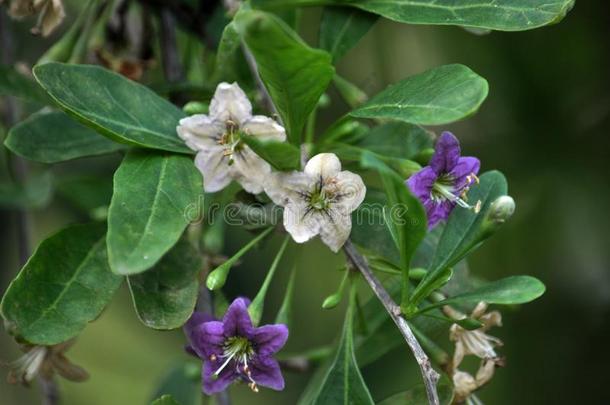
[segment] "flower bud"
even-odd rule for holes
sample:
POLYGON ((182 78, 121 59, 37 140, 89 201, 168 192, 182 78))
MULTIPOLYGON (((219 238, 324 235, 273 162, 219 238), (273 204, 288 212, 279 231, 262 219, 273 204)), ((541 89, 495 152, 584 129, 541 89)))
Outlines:
POLYGON ((192 101, 183 106, 183 110, 187 115, 202 114, 208 114, 209 110, 209 104, 201 102, 193 101, 192 101))
POLYGON ((495 224, 501 224, 507 221, 513 214, 515 210, 515 203, 512 197, 506 195, 500 197, 493 201, 490 207, 487 215, 487 219, 491 221, 495 224))

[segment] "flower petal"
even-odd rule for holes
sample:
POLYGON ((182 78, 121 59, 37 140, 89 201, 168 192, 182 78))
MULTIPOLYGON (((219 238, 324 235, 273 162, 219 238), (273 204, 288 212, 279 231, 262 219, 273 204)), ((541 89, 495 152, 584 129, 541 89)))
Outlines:
POLYGON ((224 330, 225 337, 240 336, 250 339, 253 333, 253 328, 250 316, 247 310, 247 302, 241 298, 236 298, 229 307, 223 318, 224 330))
POLYGON ((264 188, 263 186, 264 182, 268 180, 271 172, 271 166, 265 161, 257 155, 248 147, 244 146, 240 151, 235 152, 233 159, 234 163, 231 167, 231 176, 241 184, 244 190, 252 194, 257 194, 263 192, 264 188))
POLYGON ((324 179, 334 178, 341 170, 341 162, 335 154, 331 153, 320 153, 311 158, 307 163, 304 169, 305 173, 315 178, 319 178, 320 176, 324 179))
POLYGON ((225 126, 221 121, 215 120, 208 116, 201 114, 197 114, 180 120, 177 130, 178 136, 183 139, 188 147, 196 151, 217 147, 219 141, 225 130, 225 126))
POLYGON ((289 173, 272 173, 264 183, 265 192, 274 203, 281 206, 286 206, 291 203, 302 203, 305 201, 303 197, 304 193, 308 193, 315 187, 316 179, 302 172, 293 171, 289 173))
POLYGON ((460 156, 460 147, 458 139, 450 132, 443 132, 435 145, 435 152, 430 161, 429 165, 437 174, 450 173, 456 165, 460 156))
POLYGON ((219 146, 215 148, 201 151, 196 156, 195 161, 195 165, 199 170, 203 176, 204 184, 204 190, 207 192, 216 192, 226 187, 231 182, 231 178, 228 164, 227 163, 228 161, 223 154, 223 148, 219 146))
POLYGON ((203 392, 207 395, 212 395, 224 391, 238 376, 235 370, 236 369, 229 364, 217 376, 213 375, 223 362, 220 359, 215 362, 208 361, 204 362, 202 373, 202 380, 203 392))
POLYGON ((342 247, 349 236, 351 231, 351 217, 348 213, 347 215, 334 210, 330 210, 326 213, 328 220, 321 224, 320 235, 322 240, 333 252, 337 253, 342 247))
POLYGON ((430 167, 428 166, 417 172, 407 179, 406 184, 410 191, 414 195, 423 203, 430 200, 430 194, 434 183, 438 177, 437 173, 430 167))
POLYGON ((335 196, 336 201, 333 204, 333 208, 339 210, 343 215, 348 215, 360 206, 365 197, 366 192, 366 188, 360 176, 349 171, 341 171, 336 177, 335 185, 337 189, 335 196))
POLYGON ((289 334, 287 326, 283 324, 277 324, 273 325, 265 325, 254 330, 252 341, 256 344, 258 356, 268 356, 275 353, 281 349, 285 344, 289 334))
POLYGON ((254 136, 261 140, 265 141, 270 140, 282 142, 286 140, 286 133, 284 128, 271 118, 261 115, 257 115, 249 119, 243 124, 241 128, 247 135, 254 136))
POLYGON ((253 380, 259 385, 279 391, 284 389, 284 380, 278 362, 274 359, 270 357, 267 358, 263 357, 258 357, 256 361, 252 361, 251 370, 253 380))
POLYGON ((211 101, 209 111, 212 118, 222 121, 232 120, 241 126, 245 122, 252 116, 252 106, 246 95, 236 82, 231 84, 224 82, 218 85, 211 101))
POLYGON ((186 336, 188 341, 192 343, 195 337, 199 333, 198 330, 202 324, 211 321, 215 321, 214 317, 208 314, 201 312, 194 312, 182 328, 186 336))
POLYGON ((192 329, 189 334, 187 334, 190 344, 190 348, 196 353, 198 357, 204 360, 208 360, 213 355, 217 356, 223 354, 223 346, 226 339, 224 332, 223 322, 217 321, 212 321, 200 324, 198 327, 192 329))
POLYGON ((447 200, 439 202, 429 200, 424 203, 424 207, 426 211, 428 219, 428 227, 429 229, 433 228, 436 224, 442 220, 446 220, 449 216, 455 207, 455 203, 447 200))
POLYGON ((320 213, 313 211, 308 211, 308 204, 297 204, 291 203, 284 207, 283 223, 286 230, 292 237, 295 242, 299 243, 303 243, 311 239, 319 233, 321 226, 322 219, 320 213))
POLYGON ((474 180, 473 178, 467 179, 473 174, 478 174, 480 167, 480 162, 478 158, 472 157, 460 157, 456 165, 450 173, 455 180, 455 185, 456 189, 460 190, 466 187, 471 185, 474 180))

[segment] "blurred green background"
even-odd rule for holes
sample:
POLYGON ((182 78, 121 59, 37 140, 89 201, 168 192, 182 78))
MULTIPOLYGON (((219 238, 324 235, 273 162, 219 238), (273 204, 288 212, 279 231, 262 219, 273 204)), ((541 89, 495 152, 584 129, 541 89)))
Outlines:
MULTIPOLYGON (((547 286, 547 294, 532 304, 504 311, 504 326, 491 332, 506 341, 501 351, 508 363, 479 394, 486 404, 610 404, 607 387, 610 358, 607 342, 610 337, 610 239, 603 234, 610 229, 610 60, 610 2, 581 0, 563 22, 554 26, 521 33, 494 32, 480 37, 455 27, 405 26, 382 19, 338 66, 338 71, 371 94, 407 76, 441 64, 464 63, 490 82, 490 96, 476 116, 449 127, 462 141, 465 154, 479 156, 483 170, 500 169, 509 180, 509 191, 518 204, 515 217, 494 237, 470 258, 471 273, 490 280, 513 274, 530 274, 542 279, 547 286)), ((60 383, 65 405, 146 404, 169 367, 188 357, 181 351, 184 340, 181 331, 162 333, 146 329, 136 318, 127 291, 123 289, 100 319, 88 327, 68 356, 89 371, 93 378, 85 384, 60 383)), ((320 308, 323 298, 334 291, 342 274, 334 270, 343 260, 316 242, 288 252, 299 262, 295 303, 295 323, 286 351, 296 352, 330 342, 339 334, 343 315, 342 307, 327 312, 320 308)), ((413 359, 403 348, 364 368, 363 374, 376 400, 419 383, 413 359)), ((279 241, 273 241, 260 252, 246 256, 241 266, 233 270, 227 290, 230 296, 255 294, 279 241)), ((287 388, 282 394, 264 390, 256 396, 243 385, 230 390, 235 404, 294 404, 309 375, 286 372, 287 388)), ((35 211, 32 217, 34 244, 65 224, 81 219, 68 202, 56 197, 47 209, 35 211)), ((0 209, 1 240, 0 292, 18 270, 15 212, 0 209)), ((20 39, 16 47, 18 59, 30 64, 55 39, 42 40, 26 34, 32 21, 11 24, 20 39)), ((118 156, 55 165, 54 174, 73 174, 85 169, 101 175, 110 173, 120 160, 118 156)), ((3 377, 0 381, 0 405, 38 404, 37 390, 5 385, 3 377)), ((271 320, 280 303, 290 267, 285 264, 274 281, 266 309, 271 320)), ((9 361, 20 356, 17 347, 4 332, 0 332, 0 360, 9 361)), ((320 10, 307 10, 302 26, 307 40, 316 39, 308 27, 315 26, 320 10)), ((347 108, 338 102, 323 113, 320 128, 347 108)), ((228 251, 235 251, 248 236, 240 232, 228 236, 228 251)))

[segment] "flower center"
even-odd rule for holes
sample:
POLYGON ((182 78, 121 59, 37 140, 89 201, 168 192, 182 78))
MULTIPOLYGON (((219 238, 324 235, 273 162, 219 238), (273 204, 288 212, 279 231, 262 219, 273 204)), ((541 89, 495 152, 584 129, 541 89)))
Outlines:
POLYGON ((478 201, 474 206, 467 203, 467 193, 472 182, 479 182, 478 177, 473 173, 467 177, 467 183, 460 189, 455 188, 455 179, 451 176, 447 174, 440 175, 434 183, 430 192, 432 200, 438 203, 448 200, 464 208, 471 209, 476 213, 480 212, 481 205, 481 201, 478 201))
POLYGON ((321 190, 317 190, 312 193, 309 198, 309 203, 312 208, 319 211, 323 211, 327 210, 329 206, 329 202, 327 198, 326 194, 323 189, 321 190))
POLYGON ((238 151, 242 148, 241 136, 239 128, 239 125, 235 122, 229 119, 225 124, 225 131, 217 143, 225 147, 224 148, 223 155, 229 157, 229 165, 233 164, 233 154, 238 151))
MULTIPOLYGON (((223 354, 219 357, 225 362, 214 372, 214 377, 217 378, 220 374, 229 364, 233 360, 235 363, 235 368, 237 373, 245 377, 249 382, 249 386, 254 392, 258 392, 258 388, 256 383, 252 377, 248 362, 253 356, 255 352, 251 343, 247 338, 239 336, 234 336, 228 338, 225 342, 223 348, 223 354)), ((211 359, 213 361, 219 360, 213 355, 211 359)))

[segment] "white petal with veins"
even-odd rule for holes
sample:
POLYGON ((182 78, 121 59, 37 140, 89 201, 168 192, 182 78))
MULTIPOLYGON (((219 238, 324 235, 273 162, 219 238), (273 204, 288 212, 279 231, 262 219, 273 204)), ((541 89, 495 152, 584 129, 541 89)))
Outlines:
POLYGON ((220 190, 227 186, 231 181, 231 177, 226 162, 227 158, 223 154, 223 149, 219 145, 218 147, 200 151, 196 156, 195 161, 195 165, 203 175, 204 189, 207 192, 215 192, 220 190))
POLYGON ((188 147, 196 151, 216 147, 225 130, 224 124, 220 121, 214 120, 206 115, 199 114, 181 119, 177 128, 177 132, 180 138, 184 140, 188 147))
POLYGON ((259 115, 249 118, 242 126, 242 129, 246 135, 254 136, 260 140, 267 141, 271 140, 280 142, 284 142, 286 139, 285 129, 271 118, 259 115))
POLYGON ((218 85, 210 105, 209 113, 212 118, 222 121, 231 120, 240 125, 244 123, 252 117, 252 106, 245 93, 237 83, 230 84, 222 82, 218 85))
POLYGON ((305 173, 316 178, 321 176, 325 179, 335 177, 341 170, 341 164, 337 156, 332 153, 321 153, 311 158, 307 163, 304 169, 305 173))

